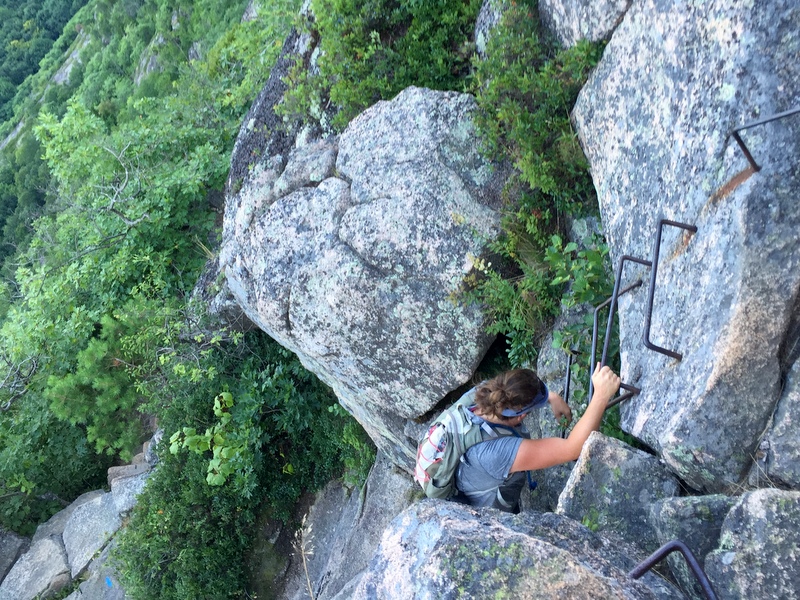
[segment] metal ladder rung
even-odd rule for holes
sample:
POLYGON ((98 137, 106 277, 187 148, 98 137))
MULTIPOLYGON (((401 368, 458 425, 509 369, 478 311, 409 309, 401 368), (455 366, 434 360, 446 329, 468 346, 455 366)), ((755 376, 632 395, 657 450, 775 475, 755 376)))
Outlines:
POLYGON ((665 544, 657 550, 628 573, 628 577, 632 579, 639 579, 648 571, 652 569, 656 564, 669 554, 676 551, 680 551, 700 586, 707 600, 717 600, 716 594, 706 574, 696 558, 686 544, 679 540, 673 540, 665 544))
POLYGON ((732 136, 739 146, 753 170, 757 173, 762 168, 757 164, 740 135, 740 131, 764 124, 795 114, 800 113, 800 107, 798 107, 761 119, 747 123, 739 127, 732 129, 728 136, 732 136))

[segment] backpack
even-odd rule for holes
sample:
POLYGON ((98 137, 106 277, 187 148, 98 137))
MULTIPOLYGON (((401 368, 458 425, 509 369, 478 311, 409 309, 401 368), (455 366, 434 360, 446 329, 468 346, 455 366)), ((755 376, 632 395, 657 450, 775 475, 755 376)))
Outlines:
MULTIPOLYGON (((456 495, 455 479, 456 471, 464 455, 470 447, 487 439, 503 435, 521 436, 513 428, 484 421, 480 425, 471 418, 468 408, 474 404, 476 387, 462 396, 457 402, 443 412, 432 424, 420 440, 418 446, 414 479, 420 484, 426 496, 430 498, 448 499, 456 495)), ((530 491, 537 487, 528 471, 526 475, 530 491)))
POLYGON ((473 402, 474 394, 467 393, 437 418, 419 441, 414 479, 420 484, 427 497, 448 499, 455 494, 455 474, 461 458, 468 448, 484 440, 480 428, 464 412, 473 402))

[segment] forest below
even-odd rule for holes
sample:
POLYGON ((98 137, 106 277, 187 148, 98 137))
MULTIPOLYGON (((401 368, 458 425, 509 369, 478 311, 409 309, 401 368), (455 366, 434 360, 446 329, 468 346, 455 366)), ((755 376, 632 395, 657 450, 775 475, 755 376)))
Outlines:
MULTIPOLYGON (((487 150, 512 159, 517 169, 515 189, 524 191, 507 214, 506 234, 492 247, 505 271, 487 269, 466 300, 484 301, 494 318, 493 331, 508 338, 507 364, 521 364, 535 355, 536 330, 565 304, 605 297, 607 264, 604 245, 579 253, 556 236, 565 216, 595 211, 594 192, 568 119, 569 108, 602 47, 583 43, 565 53, 540 40, 535 1, 510 5, 489 60, 475 58, 473 33, 480 2, 314 0, 315 23, 298 17, 299 0, 265 0, 243 21, 248 1, 189 0, 33 0, 0 4, 0 335, 0 525, 26 535, 84 491, 104 486, 107 467, 129 460, 157 425, 166 432, 161 465, 151 478, 117 549, 127 592, 134 598, 245 597, 249 585, 245 555, 251 541, 249 531, 259 515, 290 522, 299 497, 342 475, 355 486, 374 461, 374 447, 330 391, 285 350, 259 331, 243 333, 213 324, 190 296, 200 273, 218 245, 225 187, 233 145, 246 112, 266 81, 291 26, 316 30, 323 41, 318 75, 295 70, 284 105, 284 118, 313 119, 323 100, 337 108, 333 126, 339 128, 372 103, 410 85, 475 92, 482 110, 480 126, 487 150)), ((577 329, 561 341, 569 348, 583 333, 577 329)))

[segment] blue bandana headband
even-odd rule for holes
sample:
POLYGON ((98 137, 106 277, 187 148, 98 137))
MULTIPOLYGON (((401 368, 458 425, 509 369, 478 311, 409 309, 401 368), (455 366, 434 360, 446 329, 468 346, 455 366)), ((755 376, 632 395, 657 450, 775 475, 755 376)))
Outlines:
POLYGON ((540 391, 530 404, 517 411, 509 408, 504 409, 500 414, 504 417, 517 417, 525 415, 532 411, 532 410, 545 404, 549 397, 549 391, 545 383, 541 381, 541 386, 543 390, 540 387, 540 391))

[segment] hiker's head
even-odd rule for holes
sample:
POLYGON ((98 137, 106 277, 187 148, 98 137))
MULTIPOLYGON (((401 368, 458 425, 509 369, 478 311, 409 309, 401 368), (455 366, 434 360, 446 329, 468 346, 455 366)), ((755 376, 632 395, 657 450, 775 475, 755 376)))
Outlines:
POLYGON ((500 374, 479 386, 476 392, 476 403, 481 413, 505 419, 515 419, 542 405, 547 401, 549 393, 546 386, 531 369, 514 369, 500 374))

